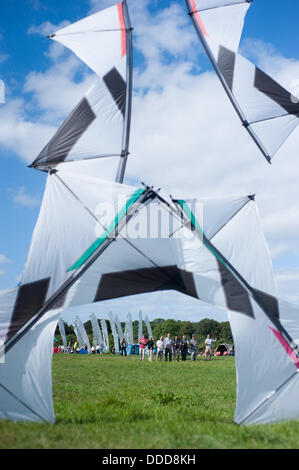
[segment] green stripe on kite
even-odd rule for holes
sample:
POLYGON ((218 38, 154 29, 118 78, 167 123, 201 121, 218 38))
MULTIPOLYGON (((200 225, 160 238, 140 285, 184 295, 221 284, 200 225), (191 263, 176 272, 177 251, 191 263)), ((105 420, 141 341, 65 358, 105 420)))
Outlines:
POLYGON ((201 227, 197 221, 195 216, 187 204, 186 201, 182 200, 177 200, 183 211, 187 216, 190 220, 192 225, 202 234, 203 238, 203 243, 216 258, 231 272, 231 270, 220 256, 206 243, 205 239, 207 239, 201 227))
POLYGON ((138 189, 128 200, 125 205, 121 210, 116 216, 114 220, 103 234, 102 236, 95 240, 95 241, 83 254, 67 271, 67 272, 75 270, 81 267, 90 257, 115 230, 120 222, 127 213, 129 209, 143 193, 146 190, 142 189, 138 189))

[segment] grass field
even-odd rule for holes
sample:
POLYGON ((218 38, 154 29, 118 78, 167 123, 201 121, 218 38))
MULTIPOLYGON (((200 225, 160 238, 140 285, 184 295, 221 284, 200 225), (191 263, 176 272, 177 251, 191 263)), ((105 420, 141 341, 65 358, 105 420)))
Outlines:
POLYGON ((299 421, 273 425, 246 427, 239 427, 233 423, 235 400, 235 369, 234 358, 214 358, 210 363, 200 359, 193 363, 189 360, 184 363, 150 363, 146 360, 141 364, 138 357, 63 355, 56 355, 53 359, 54 402, 57 424, 22 423, 0 422, 0 449, 21 448, 38 449, 36 448, 67 449, 73 448, 140 449, 272 449, 276 448, 297 449, 299 445, 299 421))

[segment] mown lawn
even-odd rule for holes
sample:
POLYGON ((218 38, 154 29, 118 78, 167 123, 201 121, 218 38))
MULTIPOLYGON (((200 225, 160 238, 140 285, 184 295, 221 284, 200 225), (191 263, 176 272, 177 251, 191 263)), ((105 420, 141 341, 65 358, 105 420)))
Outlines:
POLYGON ((189 360, 184 363, 150 363, 146 360, 141 364, 138 357, 63 355, 56 355, 53 359, 54 401, 56 416, 56 424, 23 423, 13 423, 6 421, 0 421, 0 449, 19 448, 38 448, 65 449, 72 448, 140 449, 272 449, 297 449, 299 445, 299 421, 273 425, 246 427, 239 427, 233 423, 235 400, 235 371, 234 358, 214 358, 210 363, 200 359, 193 363, 189 360))

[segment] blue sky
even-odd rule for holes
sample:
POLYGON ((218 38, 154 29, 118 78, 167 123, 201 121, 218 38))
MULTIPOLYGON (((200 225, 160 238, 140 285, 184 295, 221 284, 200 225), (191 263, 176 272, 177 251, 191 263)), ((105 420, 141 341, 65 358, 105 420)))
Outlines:
MULTIPOLYGON (((42 78, 53 64, 53 57, 49 55, 49 41, 42 34, 32 34, 32 27, 37 28, 46 22, 57 25, 65 21, 73 22, 85 16, 92 10, 110 2, 97 0, 7 0, 1 6, 0 41, 0 77, 6 84, 6 104, 0 104, 2 111, 11 103, 18 99, 22 100, 26 120, 35 124, 39 119, 41 108, 36 106, 35 90, 28 92, 25 85, 32 72, 40 73, 42 78)), ((28 155, 22 159, 22 149, 12 150, 13 146, 7 146, 0 142, 0 209, 1 213, 0 252, 3 261, 0 265, 0 288, 7 288, 15 285, 24 264, 32 232, 38 213, 46 177, 43 173, 27 168, 28 155)), ((299 37, 298 28, 299 4, 293 0, 269 2, 269 0, 255 0, 248 14, 243 35, 246 53, 251 58, 256 58, 257 51, 246 39, 251 38, 258 44, 262 44, 264 53, 279 65, 279 59, 283 58, 290 63, 299 61, 299 37)), ((191 23, 186 14, 186 21, 181 30, 182 34, 194 35, 193 47, 201 53, 190 56, 190 51, 173 53, 170 47, 160 47, 159 65, 166 63, 169 70, 177 65, 181 65, 193 58, 196 68, 191 73, 203 73, 210 68, 209 64, 201 50, 191 23)), ((185 1, 147 1, 146 14, 154 24, 161 13, 176 4, 185 16, 185 1)), ((299 270, 299 253, 294 250, 278 250, 278 255, 273 257, 274 268, 299 270)), ((135 51, 134 62, 141 75, 146 67, 148 59, 143 53, 145 49, 135 51)), ((262 218, 266 211, 262 204, 261 212, 262 218)), ((194 308, 193 300, 189 302, 190 310, 194 308)), ((177 36, 177 41, 181 41, 181 37, 177 36)), ((32 160, 37 156, 32 153, 32 160)), ((277 190, 273 184, 272 191, 277 190)), ((132 309, 136 305, 131 303, 132 309)), ((115 301, 112 305, 116 308, 115 301)))

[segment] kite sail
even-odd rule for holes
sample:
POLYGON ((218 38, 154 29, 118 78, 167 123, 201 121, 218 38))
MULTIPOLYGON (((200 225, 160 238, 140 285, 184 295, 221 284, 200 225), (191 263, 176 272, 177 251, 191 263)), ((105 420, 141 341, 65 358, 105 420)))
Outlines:
POLYGON ((109 336, 107 326, 105 319, 102 319, 101 322, 102 331, 104 343, 104 350, 105 352, 109 352, 110 348, 109 343, 109 336))
MULTIPOLYGON (((168 290, 176 290, 208 303, 228 309, 236 346, 238 382, 238 397, 235 422, 245 424, 269 421, 268 408, 278 400, 275 415, 278 420, 299 415, 299 406, 292 401, 289 409, 285 397, 286 390, 297 377, 299 358, 294 337, 296 321, 289 325, 290 311, 286 306, 283 311, 276 295, 270 256, 259 222, 254 197, 225 198, 220 201, 203 200, 199 205, 183 200, 174 200, 174 206, 163 200, 151 187, 139 189, 90 177, 82 180, 64 168, 49 175, 40 216, 33 237, 23 277, 17 293, 8 290, 1 295, 1 331, 6 331, 6 363, 0 369, 0 416, 12 419, 54 421, 53 407, 49 401, 52 383, 44 378, 51 376, 51 362, 49 358, 27 373, 35 348, 31 349, 33 335, 43 333, 42 353, 51 357, 54 330, 61 309, 141 293, 168 290), (149 214, 157 214, 152 205, 159 207, 161 228, 160 235, 152 238, 146 236, 136 237, 136 227, 143 229, 149 214), (103 202, 111 204, 112 209, 105 221, 97 216, 95 204, 100 192, 103 202), (268 348, 261 354, 254 347, 257 338, 267 338, 268 348), (31 352, 16 367, 16 359, 23 350, 31 352), (203 207, 205 215, 203 226, 197 222, 202 218, 196 211, 203 207), (106 227, 96 237, 95 228, 98 224, 106 227), (120 209, 113 203, 120 195, 123 202, 120 209), (70 223, 70 217, 81 222, 77 224, 70 223), (79 195, 76 199, 66 186, 79 195), (8 370, 15 370, 14 374, 4 373, 8 370), (67 203, 61 203, 67 194, 67 203)), ((108 348, 108 335, 106 322, 102 321, 104 340, 108 348)), ((113 321, 111 326, 117 339, 116 329, 113 321)))
POLYGON ((52 34, 50 38, 62 44, 74 52, 98 77, 98 83, 89 90, 71 113, 62 124, 55 134, 30 166, 43 170, 53 168, 62 163, 87 159, 104 158, 112 158, 110 178, 114 172, 114 179, 119 182, 123 181, 129 148, 132 94, 132 31, 126 1, 123 2, 87 17, 52 34))
POLYGON ((295 100, 291 93, 256 66, 239 54, 239 45, 246 14, 252 2, 247 0, 186 0, 188 11, 199 37, 220 81, 241 121, 253 140, 269 163, 289 136, 299 124, 299 101, 295 100))
POLYGON ((116 325, 119 339, 121 341, 124 336, 124 334, 122 328, 121 323, 117 314, 114 315, 114 320, 116 325))
POLYGON ((104 345, 104 342, 101 330, 97 319, 95 314, 93 313, 90 318, 92 326, 93 338, 93 342, 94 346, 99 345, 104 345))
POLYGON ((65 350, 67 347, 67 342, 65 329, 63 320, 60 317, 58 324, 60 333, 63 343, 65 350))
POLYGON ((119 339, 113 314, 112 312, 109 312, 108 317, 109 315, 109 320, 112 333, 114 342, 114 348, 115 354, 119 353, 119 341, 121 341, 121 339, 119 339))

